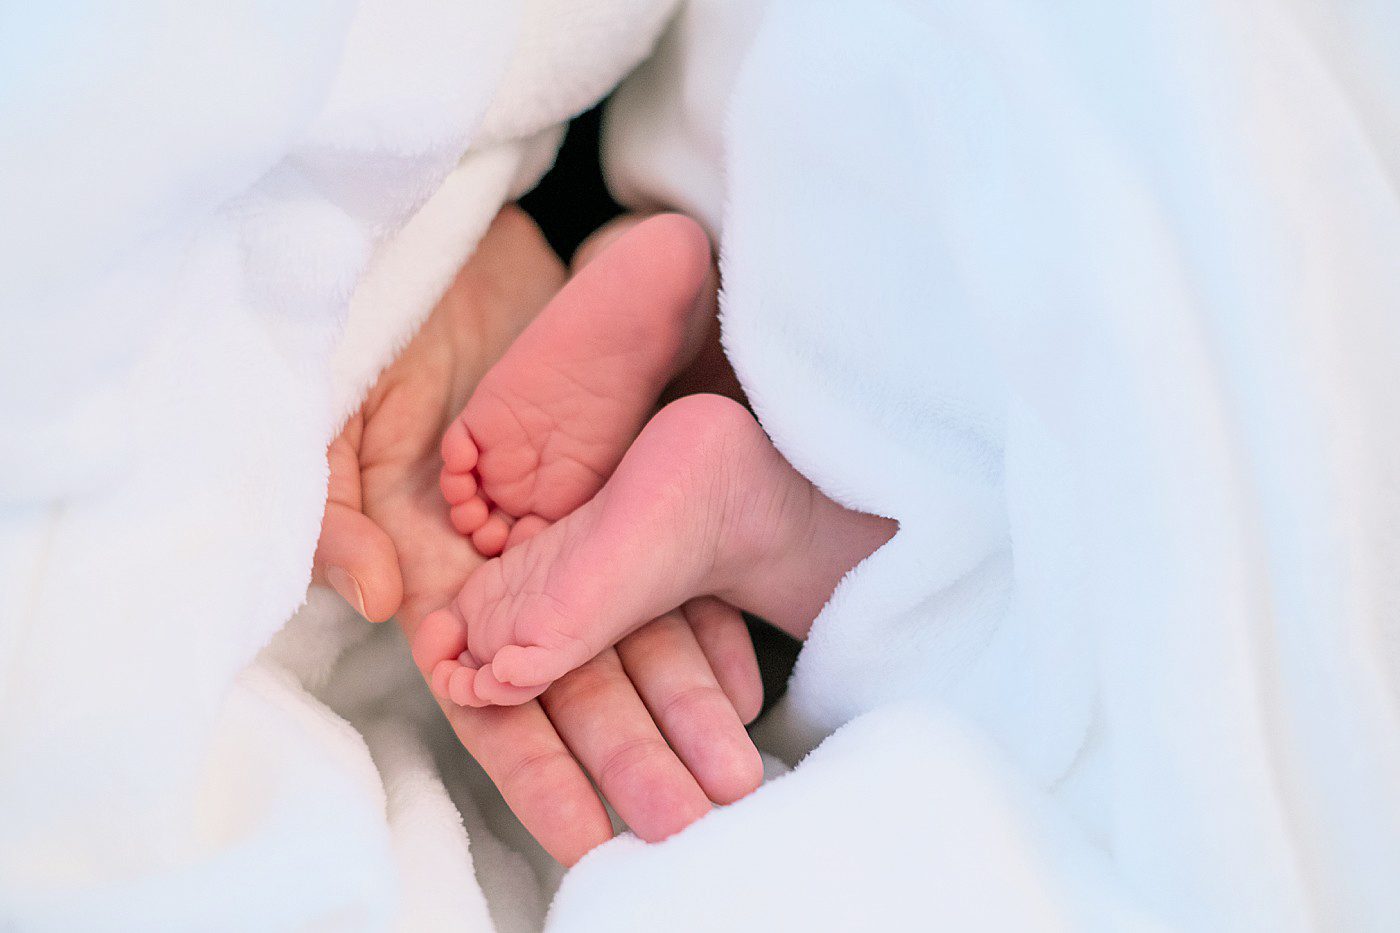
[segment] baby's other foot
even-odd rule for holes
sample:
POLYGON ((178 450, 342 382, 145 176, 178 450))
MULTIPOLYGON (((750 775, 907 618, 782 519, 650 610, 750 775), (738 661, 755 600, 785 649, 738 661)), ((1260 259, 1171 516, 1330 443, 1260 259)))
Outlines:
POLYGON ((443 437, 441 489, 450 505, 452 524, 488 556, 502 552, 515 520, 530 517, 554 522, 591 498, 615 468, 651 411, 664 387, 698 350, 711 323, 714 285, 708 240, 699 225, 681 215, 659 215, 640 222, 608 244, 564 288, 489 371, 443 437))
POLYGON ((671 404, 648 423, 602 490, 580 508, 474 572, 451 607, 425 621, 413 651, 440 694, 462 705, 515 704, 536 696, 553 681, 650 620, 698 596, 711 595, 769 618, 801 636, 841 575, 890 536, 885 520, 847 511, 818 492, 781 457, 745 409, 719 396, 691 396, 671 404), (854 558, 828 555, 832 546, 843 555, 855 543, 854 558))

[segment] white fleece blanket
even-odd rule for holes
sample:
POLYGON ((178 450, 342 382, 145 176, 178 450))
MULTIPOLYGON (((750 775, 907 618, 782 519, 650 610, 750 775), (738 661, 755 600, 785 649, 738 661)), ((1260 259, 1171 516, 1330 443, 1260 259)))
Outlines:
POLYGON ((624 88, 610 121, 609 164, 626 197, 691 210, 723 243, 725 341, 766 427, 789 459, 835 497, 900 520, 900 534, 846 580, 814 628, 787 697, 761 738, 796 769, 660 846, 618 838, 560 879, 452 748, 394 632, 349 619, 335 596, 315 590, 300 615, 324 492, 324 443, 429 306, 503 200, 533 182, 551 154, 557 122, 595 99, 646 53, 671 5, 637 0, 585 4, 350 0, 309 5, 174 3, 139 13, 98 4, 0 9, 0 298, 12 321, 0 357, 0 929, 539 929, 557 930, 994 928, 1391 929, 1400 923, 1400 670, 1400 69, 1392 54, 1400 20, 1384 0, 1338 3, 1187 0, 1151 12, 1093 2, 689 2, 656 58, 624 88))
MULTIPOLYGON (((609 147, 630 196, 685 205, 722 234, 725 344, 766 428, 795 465, 836 497, 901 521, 899 535, 847 579, 814 627, 783 708, 764 736, 792 759, 840 726, 795 772, 654 853, 604 849, 564 881, 555 917, 662 883, 699 916, 692 927, 977 928, 1396 929, 1400 915, 1400 263, 1400 9, 1388 1, 1329 4, 1196 0, 1161 5, 911 0, 855 4, 700 0, 619 102, 609 147)), ((647 929, 645 914, 630 912, 614 929, 647 929)))
MULTIPOLYGON (((373 643, 405 674, 395 682, 351 652, 331 678, 336 659, 371 633, 324 593, 255 660, 304 600, 326 487, 325 444, 435 301, 502 203, 531 186, 552 158, 562 122, 598 99, 650 51, 674 5, 665 1, 348 0, 270 4, 184 1, 152 5, 86 2, 0 6, 0 303, 8 321, 0 364, 0 930, 518 929, 541 925, 546 896, 526 865, 485 829, 467 834, 422 733, 436 726, 394 633, 384 629, 373 643)), ((460 754, 446 771, 469 810, 460 754)))

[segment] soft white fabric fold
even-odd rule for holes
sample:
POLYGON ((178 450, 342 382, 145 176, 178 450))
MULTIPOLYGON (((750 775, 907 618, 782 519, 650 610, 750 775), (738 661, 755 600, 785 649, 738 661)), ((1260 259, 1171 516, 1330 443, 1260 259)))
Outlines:
POLYGON ((611 108, 607 148, 611 181, 630 202, 681 208, 705 221, 722 247, 724 339, 765 427, 791 461, 835 498, 900 520, 899 535, 844 580, 813 629, 786 699, 760 736, 794 771, 659 846, 622 838, 589 855, 565 880, 522 833, 482 774, 462 758, 391 628, 369 629, 328 592, 305 592, 325 487, 324 444, 420 321, 503 201, 530 186, 551 159, 562 120, 599 97, 648 52, 673 2, 325 2, 312 4, 36 5, 0 8, 0 306, 11 315, 0 370, 0 927, 34 930, 345 929, 558 930, 826 928, 1393 929, 1400 921, 1400 652, 1400 67, 1391 53, 1400 18, 1384 0, 1338 3, 1190 0, 1150 10, 1097 3, 693 0, 611 108))
MULTIPOLYGON (((822 836, 781 824, 782 798, 831 779, 853 800, 872 793, 901 801, 858 842, 896 874, 911 860, 928 868, 902 916, 991 918, 994 903, 1013 927, 1131 925, 1149 918, 1186 929, 1392 929, 1400 917, 1400 753, 1394 638, 1400 619, 1396 526, 1400 505, 1400 160, 1400 75, 1379 36, 1397 36, 1395 12, 1379 2, 1346 5, 1190 2, 1152 10, 1091 4, 893 2, 755 4, 694 2, 655 58, 620 94, 607 143, 617 187, 636 201, 678 203, 710 222, 723 251, 725 343, 765 427, 792 463, 839 500, 901 521, 897 537, 845 580, 814 627, 783 706, 763 738, 793 758, 857 716, 755 806, 716 848, 736 852, 783 829, 787 841, 767 851, 767 883, 794 904, 845 902, 806 858, 822 836), (832 746, 907 701, 961 719, 999 754, 984 785, 941 771, 942 754, 973 757, 912 729, 906 739, 939 763, 850 777, 832 746), (1006 818, 1025 837, 996 837, 1018 784, 1064 819, 1062 836, 1024 814, 1006 818), (937 886, 949 857, 1001 849, 951 893, 937 886), (1063 874, 1094 863, 1102 886, 1073 887, 1063 874), (911 853, 899 815, 926 829, 911 853), (930 830, 945 807, 967 821, 930 830)), ((568 881, 553 918, 558 929, 583 929, 573 888, 656 857, 614 848, 568 881)), ((662 845, 670 875, 730 879, 685 837, 662 845)), ((899 896, 876 885, 847 893, 877 911, 899 896)), ((730 910, 699 902, 696 929, 730 910)))
MULTIPOLYGON (((392 636, 339 620, 339 601, 314 602, 257 661, 255 656, 304 600, 326 485, 325 444, 435 301, 502 203, 529 187, 551 161, 561 122, 594 102, 649 50, 672 7, 662 0, 577 4, 370 0, 283 5, 192 2, 151 7, 81 2, 0 10, 1 303, 11 323, 0 353, 0 679, 0 926, 19 929, 517 929, 540 925, 545 890, 514 853, 474 873, 465 830, 446 787, 461 758, 440 774, 421 707, 329 710, 339 658, 356 645, 400 673, 413 670, 392 636)), ((492 852, 491 831, 476 820, 473 849, 492 852)), ((417 675, 392 681, 422 699, 417 675)))

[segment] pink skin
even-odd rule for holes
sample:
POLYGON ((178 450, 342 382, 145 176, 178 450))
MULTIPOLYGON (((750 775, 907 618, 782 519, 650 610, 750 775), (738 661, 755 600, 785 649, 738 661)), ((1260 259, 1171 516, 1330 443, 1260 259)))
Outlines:
POLYGON ((443 436, 440 487, 450 506, 451 523, 485 555, 492 557, 578 508, 598 491, 646 420, 665 387, 698 353, 713 321, 713 278, 708 239, 700 227, 684 216, 661 214, 639 222, 595 244, 597 260, 588 263, 564 289, 590 296, 586 315, 578 313, 578 302, 560 302, 545 309, 511 345, 500 361, 489 371, 443 436))
POLYGON ((784 460, 746 410, 729 398, 699 394, 673 402, 647 424, 599 493, 576 510, 474 572, 452 605, 425 618, 412 646, 416 661, 430 676, 435 692, 463 706, 511 705, 529 701, 554 681, 647 622, 695 598, 708 596, 751 611, 801 639, 843 575, 893 536, 897 525, 889 520, 849 510, 826 497, 784 460))
MULTIPOLYGON (((748 636, 738 615, 698 602, 649 624, 554 683, 537 701, 509 707, 468 708, 440 699, 443 716, 525 826, 554 857, 569 866, 613 834, 600 794, 641 839, 660 840, 758 786, 762 762, 742 726, 758 713, 762 691, 748 636)), ((576 290, 560 292, 566 273, 534 224, 518 208, 506 207, 500 214, 412 342, 380 376, 364 404, 330 446, 328 500, 312 573, 318 582, 332 584, 369 620, 395 617, 412 643, 425 616, 450 602, 484 558, 449 524, 438 487, 442 433, 486 371, 540 309, 568 302, 589 314, 593 298, 576 290)))

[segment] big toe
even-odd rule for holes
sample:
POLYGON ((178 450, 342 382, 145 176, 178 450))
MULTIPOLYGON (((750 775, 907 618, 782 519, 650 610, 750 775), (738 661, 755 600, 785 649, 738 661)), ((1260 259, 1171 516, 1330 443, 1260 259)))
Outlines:
POLYGON ((555 643, 549 646, 528 644, 503 646, 493 657, 490 665, 493 675, 503 683, 525 688, 542 687, 582 664, 598 653, 598 649, 590 646, 581 639, 559 633, 549 640, 555 643))
POLYGON ((486 703, 502 706, 513 706, 527 702, 537 697, 546 690, 549 684, 522 687, 500 681, 490 666, 485 666, 474 672, 472 687, 476 696, 486 703))
POLYGON ((479 450, 463 418, 459 416, 451 424, 444 433, 440 448, 445 468, 455 473, 468 473, 476 468, 479 457, 479 450))

